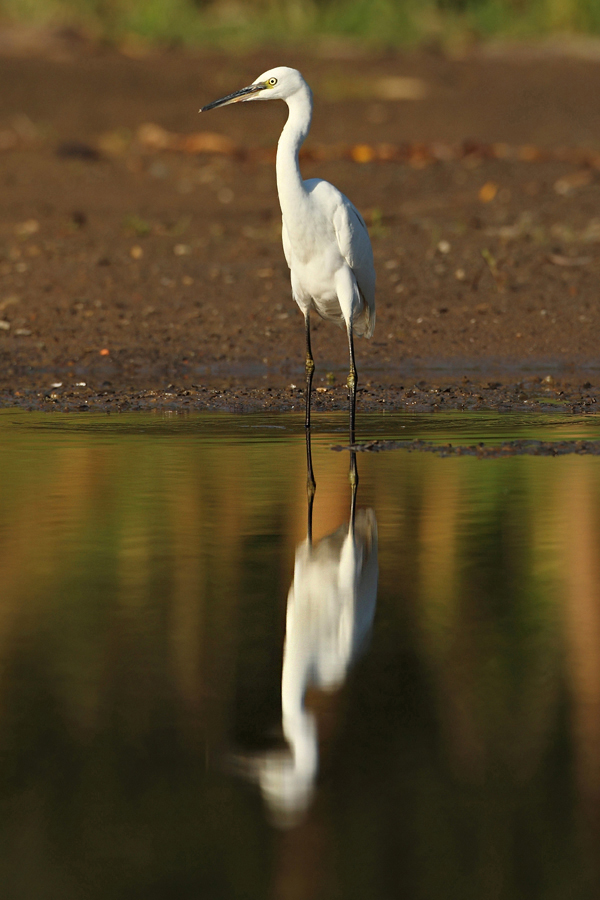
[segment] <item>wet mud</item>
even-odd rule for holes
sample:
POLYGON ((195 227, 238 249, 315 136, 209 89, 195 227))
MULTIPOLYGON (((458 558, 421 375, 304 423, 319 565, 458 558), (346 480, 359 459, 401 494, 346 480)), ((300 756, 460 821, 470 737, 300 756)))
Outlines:
POLYGON ((428 452, 442 457, 459 456, 472 456, 482 459, 506 458, 521 455, 541 456, 588 455, 600 455, 600 441, 577 440, 573 441, 546 441, 517 439, 503 442, 497 446, 481 443, 473 445, 435 444, 421 440, 406 441, 378 440, 350 445, 346 447, 337 445, 331 448, 336 451, 349 450, 356 452, 379 452, 393 450, 405 450, 409 452, 428 452))
MULTIPOLYGON (((181 382, 170 384, 162 389, 141 389, 113 386, 112 382, 104 382, 98 389, 91 385, 55 384, 46 389, 24 387, 0 391, 0 406, 13 406, 35 410, 86 411, 113 411, 158 409, 187 411, 206 410, 236 413, 265 411, 284 412, 305 410, 305 391, 303 386, 245 388, 231 379, 231 387, 181 386, 181 382)), ((597 390, 587 381, 587 387, 558 381, 549 386, 538 378, 534 381, 484 384, 450 380, 449 384, 406 381, 406 385, 391 386, 382 382, 375 382, 358 390, 357 409, 363 412, 392 411, 432 412, 442 410, 476 410, 489 409, 511 411, 594 413, 598 411, 597 390)), ((310 408, 318 412, 348 409, 348 391, 341 386, 313 389, 310 408)))
MULTIPOLYGON (((596 411, 600 384, 600 306, 600 63, 557 56, 491 57, 479 52, 455 61, 433 54, 331 57, 316 53, 272 50, 245 56, 167 53, 135 59, 70 38, 25 50, 0 41, 0 405, 72 411, 138 409, 298 410, 304 403, 304 335, 301 316, 290 297, 289 278, 282 251, 273 151, 285 116, 283 104, 247 104, 198 116, 198 106, 253 80, 260 71, 281 62, 300 67, 315 92, 315 116, 301 164, 305 177, 322 176, 339 186, 363 212, 370 227, 378 276, 376 333, 372 341, 358 341, 359 411, 465 409, 596 411)), ((315 410, 346 408, 346 340, 330 322, 314 322, 315 410)))

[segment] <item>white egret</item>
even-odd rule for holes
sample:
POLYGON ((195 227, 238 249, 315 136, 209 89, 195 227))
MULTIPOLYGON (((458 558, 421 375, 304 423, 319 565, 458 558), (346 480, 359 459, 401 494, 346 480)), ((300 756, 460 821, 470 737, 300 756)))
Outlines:
POLYGON ((322 318, 334 321, 347 330, 350 360, 348 383, 350 407, 350 441, 354 443, 357 378, 353 340, 353 334, 371 337, 375 323, 375 273, 372 249, 365 222, 353 204, 336 187, 321 179, 302 180, 297 154, 309 131, 312 113, 312 93, 299 71, 286 67, 276 67, 260 75, 252 84, 202 108, 201 112, 241 101, 282 99, 288 104, 289 114, 279 140, 276 161, 277 186, 283 220, 282 235, 284 254, 291 273, 292 296, 305 316, 306 344, 306 427, 310 428, 310 396, 314 366, 310 337, 310 312, 314 309, 322 318))

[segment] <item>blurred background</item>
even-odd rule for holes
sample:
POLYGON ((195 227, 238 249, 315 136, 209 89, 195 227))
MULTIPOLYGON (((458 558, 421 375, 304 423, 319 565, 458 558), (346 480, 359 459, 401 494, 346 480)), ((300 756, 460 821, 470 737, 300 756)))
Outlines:
POLYGON ((287 44, 336 37, 380 47, 426 43, 458 46, 488 37, 529 38, 559 34, 600 34, 600 4, 595 0, 3 0, 0 4, 0 22, 14 25, 68 27, 110 42, 136 44, 151 43, 249 45, 275 40, 287 44))

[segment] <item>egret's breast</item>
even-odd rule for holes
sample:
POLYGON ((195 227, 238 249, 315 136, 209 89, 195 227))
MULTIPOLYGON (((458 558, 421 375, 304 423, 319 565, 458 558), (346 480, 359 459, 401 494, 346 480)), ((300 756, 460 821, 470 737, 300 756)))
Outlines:
POLYGON ((320 234, 313 234, 307 235, 304 242, 290 240, 291 248, 291 263, 290 268, 295 279, 314 300, 335 296, 335 274, 344 263, 338 248, 320 234))

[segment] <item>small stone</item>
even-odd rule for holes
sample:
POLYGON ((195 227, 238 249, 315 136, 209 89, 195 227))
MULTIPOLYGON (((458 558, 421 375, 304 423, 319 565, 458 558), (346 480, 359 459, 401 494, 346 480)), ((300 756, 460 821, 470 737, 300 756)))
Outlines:
POLYGON ((133 259, 137 260, 142 258, 144 254, 143 248, 138 245, 133 245, 130 250, 130 255, 133 259))
POLYGON ((18 224, 15 228, 15 233, 21 237, 27 237, 38 232, 40 226, 38 221, 34 219, 30 219, 18 224))
POLYGON ((0 330, 8 331, 11 327, 10 322, 9 322, 5 320, 0 320, 0 330))

